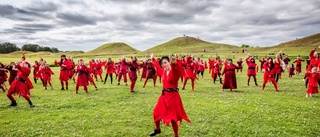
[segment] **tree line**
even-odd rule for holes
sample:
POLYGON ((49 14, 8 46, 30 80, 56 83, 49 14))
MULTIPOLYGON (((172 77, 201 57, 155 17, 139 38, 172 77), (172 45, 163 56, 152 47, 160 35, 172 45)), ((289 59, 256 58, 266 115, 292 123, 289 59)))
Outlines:
POLYGON ((5 43, 0 43, 0 53, 4 54, 9 53, 16 51, 21 51, 19 50, 28 51, 37 52, 42 51, 46 51, 54 53, 60 52, 59 51, 58 49, 54 47, 40 46, 37 44, 26 44, 24 45, 20 48, 16 46, 16 44, 8 42, 3 42, 5 43))

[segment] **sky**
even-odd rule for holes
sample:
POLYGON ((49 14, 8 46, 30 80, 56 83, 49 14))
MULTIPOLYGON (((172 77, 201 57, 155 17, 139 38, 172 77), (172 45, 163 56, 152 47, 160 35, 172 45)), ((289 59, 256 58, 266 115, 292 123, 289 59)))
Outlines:
POLYGON ((25 44, 38 44, 42 46, 55 47, 62 51, 77 50, 88 51, 110 42, 123 42, 141 51, 146 50, 175 38, 185 35, 199 38, 206 41, 220 43, 224 43, 239 46, 246 44, 252 46, 273 46, 281 43, 310 35, 315 34, 320 32, 320 0, 208 0, 53 0, 0 0, 0 43, 5 42, 11 42, 16 44, 20 47, 25 44))

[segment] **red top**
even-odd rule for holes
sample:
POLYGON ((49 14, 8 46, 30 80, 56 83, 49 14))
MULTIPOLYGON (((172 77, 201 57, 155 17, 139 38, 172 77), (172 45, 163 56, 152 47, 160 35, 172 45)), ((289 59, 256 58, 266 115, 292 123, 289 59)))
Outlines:
POLYGON ((72 68, 72 67, 69 61, 68 60, 64 60, 62 63, 62 65, 60 66, 61 70, 67 70, 72 68), (65 65, 65 66, 61 66, 63 65, 65 65))
POLYGON ((17 77, 25 79, 27 79, 30 73, 31 72, 29 68, 25 67, 21 67, 20 65, 16 65, 16 68, 19 70, 17 74, 17 77))

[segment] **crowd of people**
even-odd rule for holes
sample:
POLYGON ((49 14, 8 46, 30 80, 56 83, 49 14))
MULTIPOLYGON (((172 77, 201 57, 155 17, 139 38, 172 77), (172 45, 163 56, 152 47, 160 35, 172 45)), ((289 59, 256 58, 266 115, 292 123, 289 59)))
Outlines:
MULTIPOLYGON (((127 86, 129 76, 130 84, 129 91, 134 93, 138 76, 140 76, 140 81, 143 81, 143 88, 145 88, 148 81, 152 78, 153 86, 156 86, 158 79, 163 88, 162 93, 154 110, 154 122, 156 127, 150 136, 154 136, 161 133, 160 124, 161 119, 167 126, 171 123, 175 136, 178 136, 178 122, 184 120, 191 122, 188 118, 184 110, 179 93, 179 81, 182 83, 181 90, 185 89, 189 79, 191 83, 191 90, 195 91, 195 81, 204 79, 204 72, 207 70, 211 77, 214 84, 219 79, 222 92, 226 89, 232 90, 237 88, 237 73, 242 73, 244 66, 244 61, 247 66, 247 85, 250 86, 251 77, 253 77, 255 86, 259 86, 256 75, 259 70, 263 75, 263 82, 261 86, 263 91, 267 83, 271 82, 278 93, 279 90, 277 84, 282 76, 284 71, 288 72, 289 79, 294 75, 299 75, 302 71, 301 62, 307 61, 305 77, 306 89, 306 97, 310 97, 314 94, 318 93, 318 88, 320 76, 319 70, 320 64, 320 54, 316 52, 316 48, 310 51, 309 59, 303 59, 298 57, 290 64, 291 59, 280 51, 274 58, 270 57, 263 58, 259 61, 261 65, 257 65, 255 57, 249 54, 244 60, 240 57, 234 64, 232 59, 223 59, 218 55, 214 58, 209 58, 207 62, 200 58, 197 58, 192 55, 180 56, 176 55, 169 57, 155 58, 152 52, 149 57, 140 62, 135 56, 131 56, 129 61, 124 56, 117 61, 114 61, 110 58, 106 61, 98 59, 91 59, 87 65, 85 60, 79 59, 76 64, 71 57, 67 58, 66 55, 62 55, 59 61, 54 62, 55 65, 60 67, 59 79, 61 84, 61 90, 69 90, 69 80, 73 80, 75 84, 75 94, 78 94, 79 87, 83 87, 86 94, 88 94, 88 87, 90 83, 98 90, 97 84, 94 82, 100 81, 106 84, 109 76, 110 84, 113 84, 114 76, 118 86, 123 82, 127 86), (103 80, 103 72, 105 72, 105 77, 103 80)), ((27 61, 24 54, 21 60, 5 65, 0 62, 0 87, 4 93, 7 89, 6 84, 7 80, 10 86, 7 93, 7 97, 11 100, 10 106, 18 106, 13 96, 15 94, 24 97, 28 102, 31 107, 35 107, 30 98, 30 90, 34 88, 29 76, 32 73, 34 83, 41 81, 44 90, 53 89, 51 81, 51 76, 55 74, 50 68, 48 63, 42 59, 33 63, 27 61), (6 74, 9 73, 9 78, 6 74)))

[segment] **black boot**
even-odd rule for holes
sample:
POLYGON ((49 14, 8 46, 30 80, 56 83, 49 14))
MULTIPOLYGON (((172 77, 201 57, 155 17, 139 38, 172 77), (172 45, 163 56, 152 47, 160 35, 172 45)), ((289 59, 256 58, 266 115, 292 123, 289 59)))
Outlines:
POLYGON ((30 108, 34 107, 34 104, 30 101, 28 102, 30 106, 30 108))
POLYGON ((155 129, 154 131, 149 134, 149 136, 156 136, 156 135, 161 133, 161 130, 160 129, 158 130, 155 129))
POLYGON ((7 106, 17 106, 16 100, 15 100, 13 101, 12 101, 10 105, 7 106))
POLYGON ((222 79, 223 78, 219 78, 220 82, 220 84, 223 84, 222 79))

